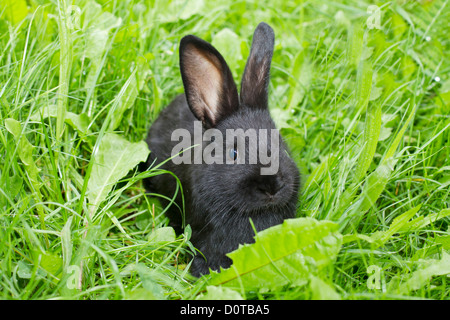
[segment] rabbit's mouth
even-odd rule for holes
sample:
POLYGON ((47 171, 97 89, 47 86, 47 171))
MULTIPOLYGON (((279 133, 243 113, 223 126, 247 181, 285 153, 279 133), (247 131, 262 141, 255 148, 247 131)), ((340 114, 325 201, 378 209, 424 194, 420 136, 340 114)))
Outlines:
POLYGON ((276 210, 289 206, 290 203, 296 203, 296 190, 294 181, 289 177, 278 175, 272 176, 259 176, 256 178, 252 177, 252 178, 243 180, 238 193, 234 190, 229 190, 233 195, 236 202, 235 208, 240 212, 244 211, 250 214, 259 212, 276 210))
POLYGON ((282 186, 281 186, 279 190, 278 190, 273 193, 266 191, 264 193, 265 198, 265 202, 269 204, 276 204, 283 200, 284 197, 282 193, 284 191, 285 187, 284 185, 282 186))
POLYGON ((265 201, 255 204, 250 205, 246 210, 248 215, 264 215, 268 213, 278 212, 282 212, 290 206, 291 200, 287 197, 276 196, 272 196, 271 198, 268 197, 265 201))
POLYGON ((267 209, 272 209, 277 207, 281 207, 287 204, 291 200, 292 196, 291 197, 292 192, 286 184, 282 184, 276 189, 271 191, 265 190, 264 191, 258 190, 262 201, 260 201, 262 208, 267 209))

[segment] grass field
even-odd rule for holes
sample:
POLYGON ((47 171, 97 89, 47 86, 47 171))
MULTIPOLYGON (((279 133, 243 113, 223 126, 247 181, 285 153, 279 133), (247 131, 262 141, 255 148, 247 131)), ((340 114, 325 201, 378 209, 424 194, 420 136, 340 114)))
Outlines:
POLYGON ((450 299, 450 4, 448 0, 396 1, 205 1, 201 0, 147 1, 0 0, 0 299, 413 299, 450 299), (232 254, 236 268, 195 280, 188 272, 195 249, 189 241, 190 230, 176 238, 157 199, 144 194, 142 178, 164 173, 156 167, 140 174, 135 167, 149 155, 143 139, 154 118, 183 89, 178 62, 178 43, 183 35, 194 34, 212 43, 223 54, 239 84, 255 28, 263 20, 274 28, 276 40, 272 64, 269 100, 271 112, 303 175, 296 219, 258 234, 257 244, 243 247, 232 254), (261 252, 274 252, 269 262, 261 252))

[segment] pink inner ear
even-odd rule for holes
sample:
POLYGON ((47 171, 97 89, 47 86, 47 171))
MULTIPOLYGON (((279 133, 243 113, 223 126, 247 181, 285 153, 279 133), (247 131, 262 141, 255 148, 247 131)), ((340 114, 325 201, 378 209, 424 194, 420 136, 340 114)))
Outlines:
POLYGON ((267 101, 265 89, 268 80, 267 78, 270 66, 270 59, 266 57, 260 57, 263 58, 258 60, 252 53, 248 59, 247 63, 242 80, 241 87, 241 100, 243 103, 253 107, 258 107, 256 106, 264 107, 265 101, 267 101))
POLYGON ((193 101, 192 108, 196 109, 197 115, 201 117, 206 115, 215 123, 217 113, 219 112, 220 95, 221 85, 223 80, 221 76, 220 67, 220 63, 215 56, 202 51, 192 45, 185 49, 185 67, 186 75, 189 79, 190 87, 190 94, 193 101))
POLYGON ((267 59, 263 59, 258 66, 256 63, 254 57, 250 57, 248 61, 247 70, 246 74, 245 72, 243 81, 244 81, 248 84, 252 84, 252 82, 254 82, 259 85, 259 84, 263 83, 267 66, 267 64, 269 60, 267 59))

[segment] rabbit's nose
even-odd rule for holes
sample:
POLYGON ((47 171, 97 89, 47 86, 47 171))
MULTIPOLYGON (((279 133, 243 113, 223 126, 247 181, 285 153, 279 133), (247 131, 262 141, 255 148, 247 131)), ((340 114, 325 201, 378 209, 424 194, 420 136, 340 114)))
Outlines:
POLYGON ((271 198, 275 195, 284 187, 284 183, 276 176, 262 176, 261 180, 259 182, 258 186, 258 190, 266 195, 271 198))

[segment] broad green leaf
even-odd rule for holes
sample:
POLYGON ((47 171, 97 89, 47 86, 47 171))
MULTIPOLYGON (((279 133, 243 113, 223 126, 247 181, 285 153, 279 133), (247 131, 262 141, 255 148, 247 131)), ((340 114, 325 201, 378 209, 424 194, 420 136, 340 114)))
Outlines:
POLYGON ((436 237, 436 243, 441 244, 444 250, 450 250, 450 232, 449 232, 450 230, 448 230, 447 233, 449 233, 449 235, 441 236, 436 237))
POLYGON ((369 175, 364 186, 359 200, 360 207, 360 211, 365 212, 373 206, 383 191, 385 187, 388 182, 394 167, 394 162, 392 158, 391 161, 387 163, 380 164, 377 168, 373 173, 369 175))
POLYGON ((220 273, 212 272, 211 285, 221 285, 234 288, 239 288, 243 287, 247 290, 254 289, 273 289, 287 284, 294 285, 302 285, 306 284, 311 275, 318 275, 324 268, 332 263, 340 249, 343 237, 337 232, 338 225, 329 221, 319 221, 312 218, 286 219, 283 224, 272 227, 258 233, 253 244, 247 244, 228 254, 233 261, 232 266, 226 270, 222 269, 220 273))
POLYGON ((369 236, 362 234, 349 234, 343 236, 343 244, 359 240, 363 240, 369 243, 373 243, 374 241, 371 236, 369 236))
POLYGON ((40 255, 40 266, 46 271, 51 274, 55 276, 57 276, 61 273, 63 264, 63 259, 57 255, 53 253, 46 252, 46 253, 40 255))
POLYGON ((382 94, 384 90, 382 90, 384 89, 379 87, 373 86, 372 85, 369 101, 374 101, 378 99, 382 94))
POLYGON ((236 291, 229 288, 218 286, 207 286, 206 288, 207 292, 204 294, 199 296, 196 300, 244 300, 242 296, 236 291))
POLYGON ((371 237, 375 244, 373 245, 376 247, 382 246, 386 242, 392 237, 392 235, 400 231, 404 226, 408 224, 408 222, 420 209, 422 205, 418 205, 397 217, 393 220, 388 230, 383 232, 378 232, 372 235, 371 237))
POLYGON ((439 95, 438 95, 434 98, 434 102, 440 107, 442 114, 449 114, 450 112, 450 78, 448 79, 442 83, 442 86, 439 91, 439 95))
POLYGON ((149 66, 149 61, 154 59, 154 56, 150 53, 148 53, 142 56, 138 56, 136 62, 137 70, 136 77, 137 83, 137 87, 138 91, 140 91, 144 89, 144 84, 145 86, 146 82, 151 75, 151 70, 149 66))
POLYGON ((238 35, 228 28, 224 28, 215 35, 212 40, 211 44, 223 55, 235 77, 237 75, 236 71, 238 68, 238 63, 243 59, 241 51, 241 40, 238 35))
POLYGON ((450 255, 445 252, 443 252, 442 258, 439 260, 432 259, 428 260, 423 260, 423 263, 425 266, 415 271, 410 275, 409 279, 399 285, 399 291, 404 294, 414 290, 417 290, 426 285, 430 280, 433 276, 446 275, 450 274, 450 255))
MULTIPOLYGON (((29 264, 28 262, 20 261, 17 264, 17 274, 19 278, 26 279, 30 279, 33 275, 34 269, 33 265, 29 264)), ((40 268, 37 268, 36 273, 36 277, 39 278, 44 278, 46 275, 46 271, 40 268)))
POLYGON ((325 282, 320 278, 316 276, 311 276, 310 283, 310 289, 312 294, 311 299, 316 300, 341 300, 341 298, 334 288, 325 282))
POLYGON ((86 50, 85 55, 91 59, 91 67, 85 81, 85 88, 89 90, 95 90, 95 85, 99 80, 100 74, 100 70, 102 67, 102 57, 105 49, 106 49, 109 36, 109 30, 96 30, 86 34, 86 50))
POLYGON ((62 138, 64 127, 68 103, 70 74, 72 63, 72 41, 71 34, 69 27, 68 7, 65 1, 60 1, 58 4, 58 19, 60 56, 59 81, 57 100, 56 134, 56 139, 58 140, 62 138))
POLYGON ((184 20, 189 18, 195 14, 200 13, 202 9, 204 6, 204 0, 172 0, 172 5, 178 9, 182 8, 182 11, 179 17, 179 18, 184 20))
POLYGON ((400 39, 402 34, 407 30, 407 25, 406 23, 399 14, 393 14, 391 20, 392 18, 392 28, 394 35, 397 38, 395 39, 400 39))
POLYGON ((6 13, 6 18, 14 25, 20 22, 27 16, 28 12, 27 1, 25 0, 3 0, 0 4, 0 13, 4 10, 5 15, 6 13))
POLYGON ((423 228, 430 224, 431 224, 440 219, 445 217, 450 216, 450 209, 444 209, 437 213, 431 214, 425 217, 421 216, 415 219, 409 223, 405 225, 402 226, 399 230, 399 232, 406 232, 418 230, 423 228))
POLYGON ((161 7, 159 7, 158 18, 161 22, 174 22, 180 20, 184 20, 189 18, 192 16, 201 12, 202 8, 204 8, 204 0, 172 0, 164 2, 167 3, 161 7))
POLYGON ((413 106, 415 107, 412 107, 409 115, 403 126, 399 131, 385 154, 383 159, 381 163, 382 164, 387 162, 394 157, 394 154, 398 147, 405 132, 414 116, 417 106, 413 106))
MULTIPOLYGON (((271 116, 275 123, 278 129, 279 127, 281 132, 284 128, 285 129, 290 129, 295 131, 295 129, 291 127, 288 123, 292 116, 292 114, 289 110, 278 107, 273 107, 275 108, 271 108, 270 112, 271 116)), ((283 130, 285 131, 281 133, 284 139, 286 135, 286 130, 283 130)), ((296 135, 295 133, 296 138, 299 138, 297 133, 296 135)))
POLYGON ((156 299, 164 299, 164 291, 162 287, 156 280, 158 277, 154 274, 157 272, 148 268, 142 263, 138 263, 136 266, 136 269, 142 282, 143 288, 150 293, 150 298, 148 295, 147 298, 156 299))
MULTIPOLYGON (((343 238, 343 244, 361 239, 372 244, 372 249, 375 249, 381 246, 388 241, 396 233, 412 232, 420 229, 440 219, 450 215, 450 209, 444 209, 437 213, 426 216, 428 217, 421 216, 411 221, 410 220, 420 209, 422 205, 419 205, 396 217, 392 222, 388 230, 376 232, 369 236, 368 235, 358 234, 345 235, 343 238)), ((444 240, 436 240, 437 243, 443 243, 445 248, 445 237, 443 237, 444 240)))
POLYGON ((149 151, 146 143, 142 141, 135 143, 131 143, 124 138, 115 134, 108 133, 103 136, 97 152, 92 160, 94 162, 87 186, 89 203, 93 206, 91 212, 95 212, 100 203, 105 200, 113 186, 140 162, 144 161, 148 158, 149 151))
POLYGON ((152 87, 153 97, 152 95, 153 101, 153 105, 158 108, 162 107, 161 106, 162 95, 162 91, 160 87, 158 85, 155 77, 153 75, 150 79, 151 85, 152 83, 152 87))
POLYGON ((69 267, 72 257, 73 244, 71 240, 71 224, 74 216, 70 216, 61 231, 61 242, 63 257, 64 267, 65 271, 69 267))
POLYGON ((171 227, 162 227, 154 230, 149 236, 149 241, 152 242, 171 242, 176 240, 176 235, 174 229, 171 227))
POLYGON ((357 110, 361 112, 365 111, 369 102, 370 96, 371 96, 373 72, 371 62, 363 60, 359 63, 358 67, 356 81, 355 105, 357 110))
POLYGON ((56 118, 57 112, 57 106, 54 104, 49 104, 51 105, 46 105, 41 108, 35 112, 30 116, 30 120, 33 121, 39 121, 42 119, 40 118, 45 119, 49 117, 53 117, 56 118))
POLYGON ((291 110, 296 107, 302 102, 304 97, 306 93, 309 88, 310 84, 312 78, 313 70, 311 63, 306 57, 306 51, 304 50, 298 53, 294 59, 293 67, 291 72, 292 74, 288 81, 290 86, 289 96, 287 104, 288 104, 288 110, 291 110))
POLYGON ((9 118, 5 120, 5 126, 8 131, 13 135, 18 145, 17 150, 20 159, 25 166, 27 172, 29 176, 34 188, 39 188, 38 181, 38 173, 39 171, 36 165, 32 155, 34 147, 27 139, 22 133, 21 124, 16 120, 9 118))
MULTIPOLYGON (((86 27, 85 38, 85 54, 90 60, 90 65, 89 72, 86 78, 85 87, 88 91, 88 95, 91 96, 96 89, 96 85, 102 76, 101 70, 103 67, 104 61, 103 57, 105 52, 108 48, 108 43, 110 30, 119 27, 122 23, 122 19, 113 15, 111 12, 102 12, 102 6, 95 2, 93 2, 86 6, 86 16, 85 23, 90 25, 86 27)), ((82 111, 86 112, 86 104, 82 111)))
POLYGON ((156 296, 153 292, 146 290, 148 289, 142 288, 136 288, 138 289, 134 289, 130 292, 127 292, 127 300, 159 300, 161 299, 160 296, 156 296))
POLYGON ((18 263, 17 274, 20 278, 25 279, 30 279, 32 275, 32 268, 29 264, 22 261, 19 261, 18 263))
POLYGON ((361 181, 364 177, 369 167, 372 162, 376 149, 379 138, 381 126, 381 105, 377 103, 378 104, 373 104, 367 109, 365 125, 364 134, 364 144, 363 149, 359 157, 355 175, 357 181, 361 181))
POLYGON ((82 113, 78 115, 74 113, 70 112, 66 112, 65 118, 65 122, 80 133, 80 134, 85 135, 89 134, 90 132, 89 128, 90 120, 88 116, 84 113, 82 113))
MULTIPOLYGON (((42 196, 40 191, 41 185, 39 181, 39 170, 37 167, 33 158, 33 151, 34 147, 27 139, 22 133, 20 122, 19 121, 9 118, 5 120, 5 126, 8 131, 13 135, 17 144, 17 152, 20 159, 24 165, 32 188, 32 192, 34 199, 36 202, 36 209, 37 209, 42 229, 45 230, 44 211, 42 204, 42 196)), ((45 239, 47 248, 49 244, 48 239, 46 234, 44 234, 45 239)))
MULTIPOLYGON (((16 173, 12 176, 6 176, 6 182, 4 192, 6 192, 9 197, 10 202, 14 202, 15 197, 16 197, 22 188, 23 186, 23 178, 17 173, 16 173)), ((1 197, 0 195, 0 205, 3 206, 6 202, 7 201, 6 197, 1 197)))
POLYGON ((378 141, 383 141, 387 139, 391 136, 392 132, 392 128, 388 127, 386 127, 382 126, 380 132, 378 141))
POLYGON ((405 55, 404 60, 403 58, 401 64, 402 72, 407 80, 408 79, 412 77, 414 73, 416 73, 418 68, 418 64, 410 57, 411 56, 405 55))
POLYGON ((342 213, 349 207, 350 207, 354 200, 356 196, 356 192, 359 190, 358 185, 355 181, 354 183, 350 184, 346 189, 341 195, 339 200, 339 204, 337 209, 332 215, 330 219, 334 222, 337 218, 342 217, 342 213))
POLYGON ((106 49, 106 46, 110 30, 119 27, 122 23, 122 19, 115 16, 111 13, 106 11, 104 13, 100 4, 94 2, 87 6, 86 7, 86 23, 89 24, 86 31, 86 38, 85 55, 98 67, 101 59, 106 49))
POLYGON ((347 65, 350 67, 355 67, 359 64, 361 57, 363 49, 363 45, 364 31, 362 25, 359 23, 355 23, 350 26, 348 34, 347 49, 347 65))
POLYGON ((113 131, 118 127, 125 111, 133 105, 137 97, 139 92, 138 92, 136 76, 136 69, 135 69, 125 83, 121 89, 116 97, 116 101, 112 107, 114 111, 112 115, 109 130, 113 131))
POLYGON ((423 247, 417 250, 411 258, 410 261, 417 262, 421 260, 426 259, 433 256, 435 257, 440 255, 442 253, 442 249, 446 249, 442 246, 436 241, 436 243, 431 245, 426 245, 423 247))
MULTIPOLYGON (((90 133, 90 130, 88 129, 90 122, 89 117, 83 113, 79 115, 72 112, 65 112, 65 122, 81 134, 85 135, 90 133)), ((30 120, 35 121, 41 121, 41 118, 45 119, 49 117, 56 118, 57 116, 57 106, 53 104, 51 105, 45 106, 33 114, 30 118, 30 120)))
POLYGON ((20 122, 14 119, 8 118, 9 119, 5 119, 5 126, 8 131, 16 138, 20 138, 19 137, 21 133, 21 127, 20 122))
POLYGON ((351 23, 351 22, 349 19, 342 10, 338 10, 334 16, 334 19, 337 25, 346 27, 350 27, 351 23))

